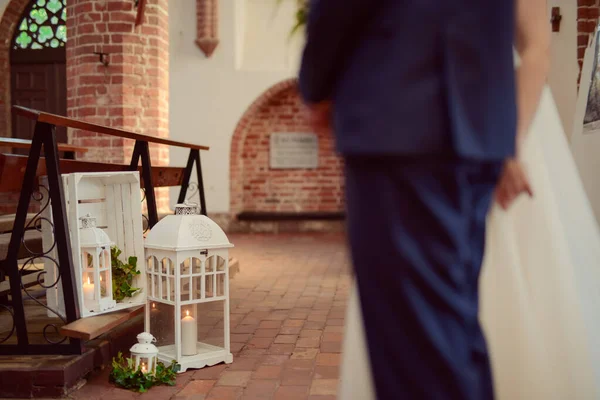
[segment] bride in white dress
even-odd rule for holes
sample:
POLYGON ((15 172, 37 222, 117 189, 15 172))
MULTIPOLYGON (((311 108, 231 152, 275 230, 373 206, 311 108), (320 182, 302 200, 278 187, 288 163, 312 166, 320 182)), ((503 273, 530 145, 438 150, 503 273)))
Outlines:
MULTIPOLYGON (((480 285, 480 319, 486 334, 491 360, 496 398, 502 400, 588 400, 600 398, 600 318, 600 232, 573 159, 550 90, 547 86, 543 92, 537 113, 521 149, 522 161, 526 167, 534 197, 520 196, 506 212, 495 204, 488 218, 486 253, 480 285)), ((338 398, 342 400, 375 400, 357 290, 354 284, 350 298, 346 323, 340 387, 338 398)))

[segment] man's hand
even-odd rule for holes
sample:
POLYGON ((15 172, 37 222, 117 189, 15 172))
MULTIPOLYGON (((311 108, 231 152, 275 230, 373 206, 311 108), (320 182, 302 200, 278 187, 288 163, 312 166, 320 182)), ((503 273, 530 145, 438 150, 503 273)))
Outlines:
POLYGON ((510 159, 505 162, 504 168, 499 182, 496 188, 495 196, 497 201, 504 210, 508 209, 520 194, 525 193, 532 197, 533 193, 528 177, 522 164, 518 159, 510 159))
POLYGON ((319 103, 307 105, 309 123, 316 133, 321 134, 329 134, 331 131, 331 103, 327 101, 319 103))

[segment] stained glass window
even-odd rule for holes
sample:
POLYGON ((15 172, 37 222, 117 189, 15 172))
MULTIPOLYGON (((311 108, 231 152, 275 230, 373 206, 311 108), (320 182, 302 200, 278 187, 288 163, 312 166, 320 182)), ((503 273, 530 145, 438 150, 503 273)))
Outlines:
POLYGON ((34 49, 55 48, 64 47, 67 39, 66 32, 66 19, 67 15, 66 6, 66 0, 33 0, 31 6, 22 19, 19 25, 13 44, 14 49, 34 49))

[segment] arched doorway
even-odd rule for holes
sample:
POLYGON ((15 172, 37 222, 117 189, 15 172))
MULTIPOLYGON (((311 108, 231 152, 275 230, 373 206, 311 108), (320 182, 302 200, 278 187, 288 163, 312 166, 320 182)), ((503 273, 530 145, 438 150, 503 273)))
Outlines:
MULTIPOLYGON (((32 0, 24 11, 19 22, 15 28, 11 42, 10 55, 11 87, 11 104, 19 105, 65 116, 67 109, 66 92, 66 21, 67 15, 66 0, 32 0)), ((12 117, 12 137, 31 140, 34 123, 28 119, 17 117, 13 112, 12 117)), ((67 133, 65 128, 57 128, 57 141, 62 142, 67 142, 67 133)))
POLYGON ((333 135, 322 133, 314 133, 307 119, 295 79, 289 79, 274 85, 259 96, 249 107, 239 121, 232 138, 230 158, 230 199, 231 229, 244 231, 257 229, 263 231, 339 231, 344 209, 344 196, 343 161, 335 152, 333 135), (317 164, 310 166, 295 166, 289 167, 273 166, 271 161, 272 143, 271 139, 274 134, 280 137, 302 134, 313 135, 316 140, 317 164))

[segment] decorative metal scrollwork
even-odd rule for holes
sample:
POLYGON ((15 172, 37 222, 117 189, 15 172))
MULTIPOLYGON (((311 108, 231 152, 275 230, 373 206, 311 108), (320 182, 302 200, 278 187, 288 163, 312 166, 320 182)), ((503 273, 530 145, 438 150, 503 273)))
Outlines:
POLYGON ((4 309, 9 313, 11 320, 11 324, 12 326, 10 330, 6 336, 0 338, 0 344, 1 344, 7 341, 14 333, 16 327, 15 324, 14 314, 11 308, 6 305, 2 304, 0 304, 0 308, 4 309))
MULTIPOLYGON (((146 226, 143 231, 143 234, 147 233, 150 229, 150 222, 148 216, 144 214, 142 214, 142 217, 145 222, 146 222, 146 226)), ((141 188, 142 193, 142 197, 141 202, 143 203, 146 199, 146 192, 145 188, 141 188)))
POLYGON ((150 223, 149 219, 146 215, 142 214, 142 217, 143 219, 146 223, 146 227, 143 232, 144 234, 148 232, 150 229, 150 223))
POLYGON ((189 200, 199 194, 199 187, 198 183, 194 182, 190 182, 188 186, 188 193, 186 197, 186 200, 189 200))
MULTIPOLYGON (((48 189, 44 186, 40 185, 37 191, 32 194, 32 200, 43 204, 41 208, 26 226, 21 240, 23 246, 30 256, 22 265, 19 271, 20 274, 21 288, 27 297, 38 305, 49 311, 60 319, 65 325, 67 321, 61 314, 33 296, 23 282, 23 275, 27 272, 31 272, 27 266, 34 266, 36 260, 50 261, 55 267, 56 274, 53 282, 47 282, 47 270, 33 270, 32 274, 37 274, 36 279, 38 285, 47 290, 57 287, 61 279, 60 263, 51 255, 56 247, 55 227, 53 221, 41 215, 50 207, 50 198, 48 189), (42 249, 41 252, 37 252, 27 247, 25 236, 25 231, 34 229, 42 233, 42 222, 48 224, 52 234, 52 242, 46 250, 42 249)), ((59 335, 59 328, 53 323, 47 323, 43 329, 43 338, 50 344, 60 344, 66 341, 68 337, 63 337, 60 341, 53 340, 49 337, 48 330, 52 329, 59 335)))

